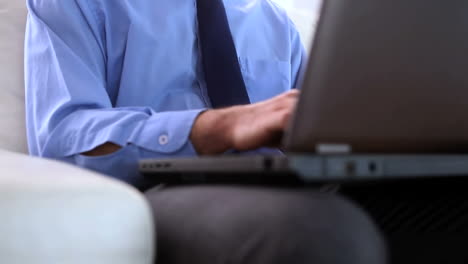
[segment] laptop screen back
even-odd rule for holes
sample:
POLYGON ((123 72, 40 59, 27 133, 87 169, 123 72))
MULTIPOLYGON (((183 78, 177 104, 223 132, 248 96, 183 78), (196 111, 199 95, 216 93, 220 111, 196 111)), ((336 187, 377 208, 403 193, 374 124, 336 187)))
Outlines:
POLYGON ((443 1, 435 0, 390 1, 386 0, 325 0, 302 86, 302 94, 294 117, 285 139, 286 149, 291 152, 313 152, 321 144, 347 145, 354 152, 404 152, 415 153, 438 152, 468 152, 468 0, 443 1))

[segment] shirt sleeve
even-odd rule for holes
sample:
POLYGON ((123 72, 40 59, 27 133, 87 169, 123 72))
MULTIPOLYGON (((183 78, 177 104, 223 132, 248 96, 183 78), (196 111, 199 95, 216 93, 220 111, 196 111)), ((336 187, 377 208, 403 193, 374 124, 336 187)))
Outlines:
POLYGON ((289 19, 290 23, 291 49, 291 79, 293 86, 292 88, 300 88, 299 86, 301 85, 303 76, 304 76, 307 65, 307 56, 306 51, 302 42, 301 37, 294 23, 289 19))
POLYGON ((142 158, 155 157, 168 157, 197 155, 189 140, 189 135, 195 119, 203 109, 187 111, 155 113, 150 107, 132 107, 118 108, 113 106, 106 88, 106 51, 102 33, 93 10, 87 4, 83 4, 78 0, 27 0, 29 11, 26 34, 25 55, 26 98, 28 139, 30 154, 62 160, 93 169, 134 184, 141 177, 137 172, 137 161, 142 158), (123 146, 122 150, 103 157, 87 157, 80 154, 107 142, 111 142, 123 146))

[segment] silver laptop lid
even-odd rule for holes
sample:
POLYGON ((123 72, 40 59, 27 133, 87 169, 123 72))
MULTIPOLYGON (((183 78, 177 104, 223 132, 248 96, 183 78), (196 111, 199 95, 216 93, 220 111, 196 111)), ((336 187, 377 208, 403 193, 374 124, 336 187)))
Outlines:
POLYGON ((318 146, 333 146, 355 152, 418 152, 468 152, 468 0, 434 0, 391 1, 385 0, 325 0, 302 86, 302 93, 294 118, 285 136, 285 148, 291 152, 314 152, 318 146))

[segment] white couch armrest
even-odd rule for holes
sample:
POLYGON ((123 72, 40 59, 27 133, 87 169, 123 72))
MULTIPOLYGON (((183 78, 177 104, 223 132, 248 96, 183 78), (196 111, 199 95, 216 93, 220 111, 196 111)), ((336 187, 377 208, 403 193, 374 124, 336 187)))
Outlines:
POLYGON ((92 172, 57 162, 4 151, 0 151, 0 263, 43 264, 63 263, 112 264, 149 264, 153 262, 154 248, 154 230, 151 212, 146 200, 134 189, 124 184, 92 172))

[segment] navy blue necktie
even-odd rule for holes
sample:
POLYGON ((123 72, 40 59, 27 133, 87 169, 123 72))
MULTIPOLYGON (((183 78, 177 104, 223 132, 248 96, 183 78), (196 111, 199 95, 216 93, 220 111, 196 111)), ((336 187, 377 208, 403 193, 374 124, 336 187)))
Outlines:
POLYGON ((207 89, 213 108, 225 107, 234 105, 249 104, 250 102, 242 75, 238 62, 238 58, 234 43, 229 26, 224 6, 222 0, 197 0, 197 10, 199 37, 201 48, 201 54, 207 89))

